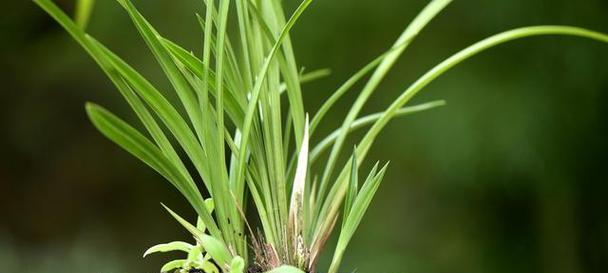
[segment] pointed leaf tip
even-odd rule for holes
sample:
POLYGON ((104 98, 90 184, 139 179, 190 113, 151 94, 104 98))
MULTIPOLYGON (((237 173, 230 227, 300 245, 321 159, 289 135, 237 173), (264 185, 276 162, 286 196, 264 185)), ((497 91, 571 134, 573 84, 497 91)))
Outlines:
POLYGON ((194 246, 185 242, 177 241, 173 241, 175 242, 172 242, 161 244, 156 245, 151 247, 147 250, 145 252, 143 255, 144 258, 150 254, 154 253, 163 252, 178 251, 189 252, 194 246))

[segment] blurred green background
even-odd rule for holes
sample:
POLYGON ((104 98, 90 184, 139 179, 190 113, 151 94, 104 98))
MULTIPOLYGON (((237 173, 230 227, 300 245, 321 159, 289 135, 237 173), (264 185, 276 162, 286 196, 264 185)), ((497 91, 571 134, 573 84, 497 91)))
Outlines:
MULTIPOLYGON (((431 273, 448 272, 605 272, 608 267, 608 52, 607 45, 577 38, 545 37, 519 41, 493 49, 461 65, 432 83, 415 102, 446 98, 448 106, 392 122, 378 140, 368 161, 391 160, 391 168, 348 252, 342 271, 431 273)), ((0 75, 2 89, 0 103, 0 272, 156 272, 167 256, 141 257, 142 251, 152 244, 178 239, 187 241, 188 235, 158 205, 162 201, 186 214, 192 214, 177 192, 152 171, 100 135, 89 123, 82 108, 85 101, 97 102, 124 116, 134 119, 126 104, 89 57, 45 14, 29 1, 2 1, 4 13, 0 20, 0 75)), ((456 1, 415 40, 367 106, 366 113, 381 110, 422 73, 461 48, 497 32, 531 24, 572 24, 608 33, 608 2, 604 0, 498 0, 490 1, 456 1)), ((421 0, 316 0, 292 33, 300 65, 310 69, 331 67, 333 76, 305 86, 307 110, 314 112, 327 95, 356 70, 388 47, 427 1, 421 0)), ((98 1, 89 31, 163 87, 167 85, 126 15, 114 1, 98 1)), ((200 37, 193 12, 200 10, 200 0, 141 0, 136 3, 162 33, 191 49, 199 49, 200 37)), ((354 97, 355 91, 332 114, 316 139, 338 126, 354 97)), ((72 10, 73 0, 56 0, 65 10, 72 10)), ((285 0, 290 11, 298 2, 285 0)))

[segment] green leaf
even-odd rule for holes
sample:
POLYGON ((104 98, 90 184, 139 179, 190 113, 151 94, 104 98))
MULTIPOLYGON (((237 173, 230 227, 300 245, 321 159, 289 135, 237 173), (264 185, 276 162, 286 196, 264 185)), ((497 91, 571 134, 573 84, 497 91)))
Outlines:
MULTIPOLYGON (((444 61, 432 69, 415 82, 399 96, 374 124, 357 146, 357 152, 358 162, 361 162, 365 157, 375 138, 388 122, 395 116, 397 111, 424 87, 436 78, 457 64, 487 49, 506 42, 517 39, 531 36, 544 35, 567 35, 584 37, 608 43, 608 35, 579 28, 574 27, 556 26, 538 26, 534 27, 527 27, 504 32, 483 40, 463 50, 444 61)), ((326 199, 327 200, 319 214, 320 219, 325 219, 337 214, 336 202, 343 199, 347 188, 345 185, 350 165, 346 164, 331 189, 326 199)), ((329 225, 325 222, 319 222, 317 232, 322 233, 329 229, 329 225)))
POLYGON ((202 132, 202 128, 201 113, 195 98, 193 91, 178 69, 164 46, 161 44, 160 39, 161 36, 141 14, 137 10, 130 0, 118 0, 123 6, 131 18, 133 22, 165 73, 174 88, 196 131, 197 135, 201 136, 202 132))
MULTIPOLYGON (((393 47, 400 47, 384 58, 370 78, 349 111, 341 127, 341 131, 334 144, 321 179, 318 195, 319 199, 324 200, 329 181, 333 172, 343 145, 348 135, 349 129, 359 114, 362 108, 403 52, 423 28, 453 0, 433 0, 423 9, 404 31, 395 43, 393 47)), ((332 202, 337 201, 327 198, 328 202, 332 202)), ((325 205, 325 201, 318 204, 325 205)), ((326 221, 332 217, 322 219, 326 221)), ((323 210, 319 214, 324 215, 323 210)), ((317 232, 323 232, 318 229, 317 232)), ((320 223, 318 226, 324 224, 320 223)))
POLYGON ((100 106, 88 102, 85 107, 90 119, 96 128, 111 140, 127 151, 147 164, 170 181, 177 181, 177 175, 171 165, 162 154, 160 150, 151 142, 135 129, 119 118, 100 106))
POLYGON ((453 55, 436 66, 426 73, 411 85, 395 100, 375 123, 361 141, 359 147, 362 153, 358 156, 363 157, 369 149, 375 138, 388 122, 395 116, 398 109, 404 105, 420 91, 438 77, 453 67, 460 63, 485 50, 510 41, 527 37, 543 35, 564 35, 584 37, 596 40, 601 42, 608 43, 608 35, 576 27, 558 26, 534 26, 515 29, 494 35, 470 46, 453 55))
POLYGON ((303 226, 304 225, 303 218, 304 216, 303 211, 305 207, 304 202, 304 195, 307 172, 308 172, 308 144, 309 140, 308 119, 307 117, 305 125, 303 141, 298 156, 298 162, 294 179, 290 203, 289 220, 289 229, 295 241, 302 234, 303 226))
MULTIPOLYGON (((204 201, 204 203, 206 208, 209 213, 212 213, 214 209, 215 208, 213 199, 211 198, 209 198, 204 201)), ((206 226, 203 220, 199 217, 198 216, 196 228, 197 227, 201 232, 204 232, 206 230, 206 226)))
POLYGON ((310 127, 311 135, 313 135, 319 125, 327 114, 339 99, 343 97, 348 91, 352 90, 352 87, 362 79, 370 72, 376 67, 382 63, 382 61, 396 51, 406 47, 410 43, 406 42, 402 43, 392 47, 381 54, 360 69, 347 80, 335 91, 331 95, 323 104, 316 113, 313 118, 310 127))
POLYGON ((196 245, 198 246, 192 248, 188 253, 187 260, 189 265, 196 264, 199 260, 202 261, 203 259, 203 247, 199 245, 196 245))
MULTIPOLYGON (((319 158, 323 152, 327 151, 331 145, 339 136, 341 130, 338 128, 331 133, 317 144, 310 152, 310 160, 311 164, 319 158)), ((395 117, 401 117, 425 111, 430 110, 437 107, 444 106, 446 103, 442 100, 439 100, 430 102, 412 106, 402 108, 397 111, 395 117)), ((351 124, 350 131, 351 132, 372 124, 383 116, 384 112, 380 112, 372 114, 360 118, 356 120, 351 124)))
POLYGON ((187 178, 190 178, 174 150, 164 134, 141 101, 133 92, 131 88, 123 79, 120 74, 116 72, 104 57, 99 55, 95 47, 86 36, 82 29, 78 27, 75 23, 70 20, 68 16, 49 0, 36 0, 35 2, 39 5, 61 24, 76 41, 92 56, 116 86, 131 106, 162 150, 167 156, 180 170, 187 178))
MULTIPOLYGON (((504 32, 485 39, 469 47, 462 50, 439 64, 425 74, 404 91, 374 123, 357 146, 357 154, 359 163, 363 160, 377 136, 391 119, 397 115, 398 109, 407 103, 416 94, 435 79, 459 63, 485 50, 506 42, 526 37, 542 35, 566 35, 584 37, 608 43, 608 35, 584 29, 574 27, 556 26, 536 26, 534 27, 525 27, 504 32)), ((348 165, 343 168, 337 181, 333 186, 326 200, 339 200, 343 197, 346 190, 344 186, 345 180, 349 170, 348 165)), ((335 212, 329 202, 323 209, 321 215, 333 215, 335 212)))
POLYGON ((215 204, 213 198, 209 198, 204 201, 205 206, 210 213, 214 211, 215 207, 215 204))
POLYGON ((206 132, 214 135, 207 144, 211 146, 208 153, 221 164, 215 164, 211 171, 214 175, 215 184, 211 190, 219 196, 216 200, 218 220, 224 231, 223 237, 225 238, 227 243, 235 248, 239 248, 242 245, 235 235, 235 230, 240 230, 240 225, 238 220, 240 216, 232 202, 228 181, 228 173, 225 156, 225 141, 224 130, 225 126, 224 115, 224 94, 226 91, 224 86, 225 64, 226 30, 227 23, 230 4, 230 0, 224 0, 220 2, 217 22, 216 61, 216 83, 215 122, 218 129, 206 132), (235 221, 229 222, 230 217, 235 221))
POLYGON ((277 26, 288 25, 296 15, 298 16, 301 7, 303 11, 310 4, 303 1, 286 24, 282 9, 280 2, 268 2, 273 12, 269 12, 262 7, 258 8, 253 1, 249 1, 249 7, 251 8, 253 17, 257 22, 259 28, 255 31, 261 31, 263 35, 267 38, 269 43, 276 44, 277 40, 285 39, 282 45, 282 51, 278 52, 279 71, 285 80, 286 89, 290 106, 290 112, 294 128, 296 144, 296 149, 300 147, 302 141, 301 134, 303 130, 305 114, 302 97, 301 87, 298 82, 299 75, 291 42, 287 32, 283 38, 283 31, 275 41, 274 33, 278 31, 277 26))
POLYGON ((194 246, 185 242, 179 241, 173 241, 175 242, 171 242, 163 244, 159 244, 151 247, 147 250, 145 252, 142 257, 145 257, 150 254, 154 253, 158 253, 161 252, 161 253, 173 251, 182 251, 187 253, 191 251, 194 246))
MULTIPOLYGON (((190 72, 195 75, 206 85, 206 89, 213 95, 216 96, 216 79, 215 72, 208 68, 202 61, 192 54, 170 40, 164 38, 160 38, 163 45, 175 60, 185 67, 190 72)), ((245 113, 244 112, 246 101, 240 97, 234 94, 233 86, 226 86, 227 90, 225 100, 226 111, 228 115, 236 125, 240 127, 244 118, 245 113)), ((204 104, 202 97, 204 96, 201 92, 199 100, 199 103, 204 104)))
POLYGON ((95 2, 95 0, 78 0, 77 3, 76 7, 75 20, 78 26, 84 29, 87 27, 95 2))
POLYGON ((169 208, 163 204, 161 202, 161 204, 170 214, 172 216, 188 231, 193 235, 196 240, 201 240, 202 238, 205 234, 187 221, 180 216, 169 208))
POLYGON ((230 269, 229 273, 244 273, 245 267, 245 262, 243 258, 239 256, 235 256, 232 260, 230 264, 230 269))
MULTIPOLYGON (((203 75, 205 72, 204 63, 190 52, 168 39, 160 37, 162 43, 176 60, 182 64, 190 71, 196 75, 203 75)), ((328 76, 332 73, 330 69, 319 69, 303 74, 299 78, 299 83, 302 84, 311 82, 328 76)), ((208 85, 211 92, 215 91, 215 72, 209 69, 208 76, 208 85)), ((281 83, 279 91, 284 95, 287 88, 287 83, 281 83)), ((231 98, 233 91, 227 92, 228 96, 227 99, 235 99, 231 98)))
POLYGON ((267 211, 265 202, 261 195, 260 191, 258 190, 253 178, 249 171, 248 173, 246 181, 250 193, 255 205, 261 223, 263 228, 265 239, 269 244, 274 244, 276 240, 276 235, 274 234, 275 230, 270 219, 267 211))
POLYGON ((346 218, 341 231, 340 234, 332 262, 330 266, 329 273, 335 273, 338 269, 344 252, 354 233, 361 221, 370 204, 372 199, 376 192, 384 176, 388 163, 376 175, 374 175, 375 171, 373 169, 372 171, 363 185, 360 192, 355 199, 351 210, 346 218))
MULTIPOLYGON (((176 137, 193 162, 207 187, 213 196, 213 191, 214 187, 207 184, 217 181, 209 178, 210 173, 209 169, 206 165, 205 154, 199 143, 193 135, 188 126, 172 106, 155 90, 153 86, 109 52, 104 52, 117 68, 123 73, 130 73, 124 77, 128 80, 135 86, 136 91, 145 92, 144 97, 147 101, 151 99, 155 101, 149 101, 150 106, 156 111, 176 137)), ((201 114, 191 89, 179 70, 175 65, 171 57, 159 40, 160 36, 135 8, 129 0, 118 1, 123 5, 131 17, 138 30, 154 54, 177 93, 199 138, 202 136, 201 121, 201 114)), ((213 220, 204 210, 199 203, 193 203, 194 207, 207 225, 211 233, 217 236, 222 236, 213 220)), ((194 201, 200 202, 200 197, 194 201)))
MULTIPOLYGON (((261 90, 272 61, 276 55, 284 40, 293 26, 304 11, 310 4, 313 0, 304 0, 296 10, 292 16, 283 28, 271 51, 265 59, 264 63, 257 76, 255 84, 251 93, 251 99, 246 114, 244 124, 242 130, 242 136, 239 153, 236 177, 237 184, 245 178, 245 167, 250 136, 251 130, 253 123, 253 118, 256 111, 261 90)), ((297 113, 300 115, 303 113, 297 113)))
POLYGON ((232 256, 226 247, 222 242, 215 238, 209 235, 203 234, 200 238, 201 245, 204 247, 207 252, 221 267, 228 266, 232 256))
POLYGON ((298 268, 291 266, 287 265, 283 265, 281 266, 266 272, 267 273, 305 273, 305 272, 298 268))
POLYGON ((205 273, 220 273, 220 271, 214 263, 207 261, 209 260, 204 260, 201 267, 205 273))
MULTIPOLYGON (((132 88, 112 66, 103 54, 100 55, 98 47, 93 43, 87 37, 83 30, 70 20, 71 19, 49 0, 36 0, 35 2, 39 5, 61 24, 73 38, 89 53, 115 85, 126 100, 133 109, 169 161, 177 168, 183 178, 183 183, 187 183, 193 185, 192 179, 169 141, 139 97, 134 92, 132 88)), ((183 192, 183 188, 178 184, 182 179, 171 182, 183 192)))
MULTIPOLYGON (((330 69, 319 69, 301 75, 299 78, 299 83, 302 84, 311 82, 328 76, 332 73, 330 69)), ((287 84, 283 82, 280 86, 279 93, 284 94, 287 89, 287 84)))
MULTIPOLYGON (((148 104, 161 119, 173 134, 194 164, 200 175, 208 188, 211 186, 207 184, 208 178, 208 172, 205 164, 206 160, 205 153, 191 130, 178 112, 147 80, 101 44, 92 38, 87 36, 87 39, 91 44, 92 51, 112 65, 133 88, 148 104)), ((214 221, 204 207, 203 200, 195 184, 191 181, 187 181, 188 183, 181 184, 181 190, 203 220, 213 235, 219 236, 220 233, 214 221)))
POLYGON ((344 209, 342 225, 342 229, 344 229, 344 225, 347 223, 348 216, 358 193, 358 167, 356 153, 356 146, 351 158, 351 171, 349 187, 344 204, 344 209))
POLYGON ((183 265, 188 261, 184 259, 178 259, 180 260, 175 260, 168 262, 162 266, 160 271, 163 272, 168 272, 172 270, 178 269, 183 267, 183 265))

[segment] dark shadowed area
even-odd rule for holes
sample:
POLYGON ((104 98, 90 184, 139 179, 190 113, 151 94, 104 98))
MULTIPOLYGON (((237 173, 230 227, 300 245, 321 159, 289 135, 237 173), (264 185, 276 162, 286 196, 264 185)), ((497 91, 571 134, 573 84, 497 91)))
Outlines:
MULTIPOLYGON (((378 160, 392 162, 383 183, 346 254, 342 272, 476 273, 537 272, 555 273, 606 272, 608 258, 608 45, 573 37, 541 37, 518 41, 495 48, 459 65, 423 91, 413 103, 445 98, 447 106, 393 121, 378 140, 368 158, 368 166, 378 160)), ((170 254, 141 258, 144 250, 155 243, 190 239, 187 233, 160 207, 162 201, 185 215, 194 216, 187 203, 161 177, 99 134, 86 118, 84 103, 92 100, 133 121, 134 115, 98 67, 56 23, 30 1, 3 1, 4 13, 0 18, 0 201, 0 271, 48 273, 61 272, 156 272, 170 254)), ((437 63, 478 40, 507 29, 534 24, 569 24, 608 33, 608 2, 604 0, 511 0, 507 1, 454 1, 412 44, 365 108, 366 114, 384 109, 412 82, 437 63)), ((306 109, 314 113, 328 95, 353 73, 389 47, 427 1, 420 0, 316 0, 292 32, 299 65, 308 69, 331 68, 332 76, 304 86, 306 109)), ((163 88, 169 86, 127 16, 115 1, 97 1, 89 31, 163 88)), ((202 42, 194 13, 201 11, 201 0, 140 0, 135 3, 164 35, 197 52, 202 42)), ((345 97, 312 141, 318 141, 340 124, 357 92, 345 97)), ((73 0, 55 0, 66 10, 72 10, 73 0)), ((284 0, 290 12, 299 2, 284 0)), ((329 248, 323 264, 331 258, 329 248)), ((363 135, 355 132, 353 141, 363 135)))

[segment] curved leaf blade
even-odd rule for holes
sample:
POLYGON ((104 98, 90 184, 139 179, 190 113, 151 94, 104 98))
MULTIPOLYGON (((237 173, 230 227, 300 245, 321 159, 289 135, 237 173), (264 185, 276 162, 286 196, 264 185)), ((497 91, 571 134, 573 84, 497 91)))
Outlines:
POLYGON ((194 246, 185 242, 179 241, 173 241, 175 242, 163 243, 165 244, 160 244, 153 246, 146 250, 142 257, 145 257, 153 253, 162 253, 174 251, 190 252, 194 246))

